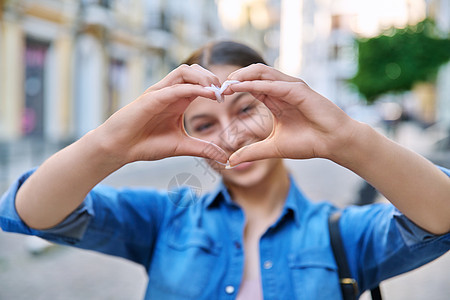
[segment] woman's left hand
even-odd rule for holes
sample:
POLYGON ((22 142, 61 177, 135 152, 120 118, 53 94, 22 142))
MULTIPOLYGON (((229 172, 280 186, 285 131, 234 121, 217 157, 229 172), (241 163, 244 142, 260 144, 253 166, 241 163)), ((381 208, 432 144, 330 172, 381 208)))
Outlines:
POLYGON ((366 124, 358 122, 349 117, 333 103, 310 88, 301 80, 291 77, 264 65, 252 65, 230 74, 229 79, 243 82, 231 86, 225 93, 240 92, 250 92, 270 109, 274 115, 274 127, 270 136, 264 140, 237 150, 229 159, 232 166, 242 162, 274 157, 279 157, 299 159, 319 157, 329 159, 351 170, 363 178, 379 191, 412 221, 422 228, 434 234, 444 234, 450 232, 450 207, 449 203, 450 187, 450 178, 425 158, 388 139, 366 124))
POLYGON ((232 85, 228 88, 233 92, 249 92, 268 107, 274 115, 274 127, 271 135, 264 140, 244 147, 233 154, 230 158, 231 165, 236 165, 243 162, 275 157, 298 159, 304 159, 316 157, 334 159, 351 140, 353 131, 357 129, 359 123, 352 119, 333 103, 310 88, 304 81, 287 75, 263 64, 255 64, 232 73, 227 79, 241 81, 241 83, 232 85))

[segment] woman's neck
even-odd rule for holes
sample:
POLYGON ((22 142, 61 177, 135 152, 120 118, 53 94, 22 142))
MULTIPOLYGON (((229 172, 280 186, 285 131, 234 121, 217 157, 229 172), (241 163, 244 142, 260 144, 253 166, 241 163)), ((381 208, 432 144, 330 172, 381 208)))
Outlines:
POLYGON ((280 214, 289 190, 290 182, 289 175, 281 159, 280 161, 275 167, 272 172, 269 173, 257 183, 251 186, 242 186, 234 184, 226 184, 233 201, 240 205, 248 217, 255 214, 261 217, 268 217, 280 214))

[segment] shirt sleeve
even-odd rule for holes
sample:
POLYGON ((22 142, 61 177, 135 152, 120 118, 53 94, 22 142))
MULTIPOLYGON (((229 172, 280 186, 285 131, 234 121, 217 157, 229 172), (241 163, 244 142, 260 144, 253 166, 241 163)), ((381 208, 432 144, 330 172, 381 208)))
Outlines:
POLYGON ((5 231, 38 236, 47 240, 61 244, 74 246, 80 248, 93 250, 112 255, 123 257, 147 266, 151 251, 166 213, 169 198, 166 191, 159 191, 152 189, 116 189, 100 185, 95 187, 87 196, 81 205, 64 220, 54 227, 46 230, 36 230, 29 227, 21 220, 15 208, 15 200, 16 194, 20 187, 33 172, 33 170, 21 176, 0 199, 0 227, 5 231))
MULTIPOLYGON (((384 280, 409 271, 419 267, 437 258, 450 250, 450 233, 442 235, 434 235, 419 227, 399 211, 391 204, 375 204, 359 207, 350 207, 344 210, 342 214, 340 225, 348 260, 352 274, 356 277, 361 292, 374 287, 384 280)), ((450 176, 450 172, 446 169, 441 168, 446 174, 450 176)))
POLYGON ((438 166, 438 168, 442 171, 448 176, 450 177, 450 170, 443 167, 438 166))

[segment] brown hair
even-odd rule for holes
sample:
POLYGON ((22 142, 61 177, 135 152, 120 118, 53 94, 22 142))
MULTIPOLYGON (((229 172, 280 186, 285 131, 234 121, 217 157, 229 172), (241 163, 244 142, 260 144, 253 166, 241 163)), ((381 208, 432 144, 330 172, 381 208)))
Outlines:
POLYGON ((190 65, 197 64, 207 69, 213 65, 231 65, 241 67, 245 67, 257 63, 267 64, 259 53, 246 45, 240 43, 229 41, 223 41, 219 42, 214 42, 206 45, 196 51, 182 63, 190 65))

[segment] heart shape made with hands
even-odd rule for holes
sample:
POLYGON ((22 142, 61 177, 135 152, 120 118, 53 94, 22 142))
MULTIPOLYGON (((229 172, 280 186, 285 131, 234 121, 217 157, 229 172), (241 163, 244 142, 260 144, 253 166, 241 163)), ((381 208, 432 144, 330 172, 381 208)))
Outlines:
MULTIPOLYGON (((255 133, 258 131, 264 131, 263 124, 256 124, 259 122, 264 122, 264 118, 270 118, 272 121, 272 116, 269 109, 261 102, 250 95, 249 96, 249 100, 243 100, 244 107, 251 106, 253 110, 251 114, 247 114, 247 120, 245 121, 236 117, 234 121, 239 120, 242 122, 247 122, 247 124, 230 124, 228 128, 225 129, 218 134, 220 139, 224 137, 219 136, 224 135, 240 134, 244 131, 248 131, 247 136, 249 133, 253 140, 257 135, 257 139, 255 142, 265 139, 272 133, 273 127, 270 127, 270 132, 265 131, 263 135, 255 133), (258 107, 256 110, 253 108, 258 107), (260 109, 264 107, 264 110, 260 109)), ((227 80, 219 87, 212 84, 208 87, 204 88, 214 92, 216 97, 217 103, 224 103, 224 96, 223 94, 230 85, 240 83, 240 81, 234 80, 227 80)), ((207 141, 209 145, 209 149, 205 149, 205 152, 213 153, 215 151, 222 152, 220 153, 226 155, 226 151, 216 144, 211 141, 207 141)), ((216 163, 225 167, 225 169, 231 169, 238 166, 231 166, 229 160, 228 160, 226 164, 220 162, 216 160, 216 163)), ((188 136, 193 139, 202 140, 201 138, 194 137, 184 128, 185 131, 188 136)), ((236 152, 240 149, 248 145, 247 143, 235 151, 236 152)), ((187 127, 185 123, 183 127, 187 127)))

